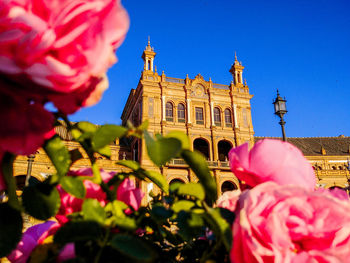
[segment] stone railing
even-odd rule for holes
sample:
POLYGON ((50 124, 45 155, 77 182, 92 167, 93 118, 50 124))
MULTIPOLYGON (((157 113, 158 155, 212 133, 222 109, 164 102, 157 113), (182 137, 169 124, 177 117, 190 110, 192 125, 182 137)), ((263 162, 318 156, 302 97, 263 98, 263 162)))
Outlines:
POLYGON ((168 82, 174 83, 185 84, 185 81, 182 79, 168 77, 167 76, 165 80, 168 82))
POLYGON ((319 176, 342 176, 347 177, 345 176, 350 176, 349 171, 345 170, 318 170, 314 172, 319 176))
POLYGON ((213 84, 213 88, 221 89, 228 90, 230 89, 229 86, 221 84, 213 84))
MULTIPOLYGON (((229 169, 230 168, 229 163, 228 161, 207 161, 208 166, 212 168, 225 168, 229 169)), ((182 159, 172 159, 166 164, 169 166, 187 166, 186 162, 182 159)))

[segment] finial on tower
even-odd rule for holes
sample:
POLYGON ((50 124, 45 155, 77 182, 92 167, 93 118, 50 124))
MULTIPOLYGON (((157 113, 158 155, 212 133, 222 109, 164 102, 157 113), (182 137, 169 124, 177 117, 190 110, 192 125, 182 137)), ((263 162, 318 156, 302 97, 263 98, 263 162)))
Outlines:
POLYGON ((148 36, 148 46, 150 46, 150 36, 148 36))
POLYGON ((236 52, 235 50, 235 61, 237 61, 237 57, 236 52))

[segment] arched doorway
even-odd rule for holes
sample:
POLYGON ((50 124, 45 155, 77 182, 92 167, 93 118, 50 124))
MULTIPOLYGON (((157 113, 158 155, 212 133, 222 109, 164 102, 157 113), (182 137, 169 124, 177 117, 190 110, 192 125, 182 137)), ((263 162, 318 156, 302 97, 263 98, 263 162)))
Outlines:
POLYGON ((178 178, 174 178, 176 179, 172 179, 169 184, 170 185, 176 183, 183 183, 181 184, 186 183, 184 181, 178 178))
POLYGON ((206 140, 201 138, 198 138, 194 140, 193 145, 194 150, 196 150, 202 153, 208 161, 210 158, 209 149, 209 145, 207 141, 206 140))
POLYGON ((220 161, 229 161, 228 154, 232 147, 232 145, 229 141, 225 140, 220 140, 218 144, 218 156, 220 161))
POLYGON ((225 181, 221 186, 221 193, 223 193, 229 191, 237 190, 238 188, 233 182, 229 181, 225 181))

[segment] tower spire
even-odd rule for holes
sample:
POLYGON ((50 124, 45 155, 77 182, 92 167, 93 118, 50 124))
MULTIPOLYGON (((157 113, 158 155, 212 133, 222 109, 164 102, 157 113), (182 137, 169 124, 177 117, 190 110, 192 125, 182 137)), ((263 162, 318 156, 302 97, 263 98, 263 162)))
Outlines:
POLYGON ((142 55, 142 59, 144 60, 144 70, 149 71, 153 71, 154 69, 154 58, 156 54, 153 47, 151 47, 150 40, 150 36, 148 36, 147 46, 146 47, 142 55))
POLYGON ((242 77, 244 66, 243 68, 242 63, 239 62, 237 58, 237 53, 235 50, 235 55, 234 62, 231 67, 229 71, 230 71, 233 77, 233 81, 235 85, 239 84, 240 85, 245 85, 247 84, 243 84, 243 75, 242 77))

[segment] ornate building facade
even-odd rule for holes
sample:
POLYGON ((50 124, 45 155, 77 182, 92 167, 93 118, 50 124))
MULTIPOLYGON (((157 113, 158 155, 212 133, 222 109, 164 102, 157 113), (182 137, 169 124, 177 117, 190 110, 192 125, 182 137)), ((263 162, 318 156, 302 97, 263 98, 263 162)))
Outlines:
MULTIPOLYGON (((137 88, 131 91, 121 118, 124 126, 130 120, 134 125, 138 125, 144 121, 149 119, 149 126, 148 131, 153 135, 158 133, 164 135, 175 130, 182 131, 188 135, 190 139, 192 150, 197 150, 203 153, 218 183, 219 192, 226 189, 237 189, 238 181, 230 171, 228 161, 228 153, 231 148, 246 142, 254 145, 254 134, 251 116, 251 108, 250 101, 253 96, 249 92, 249 88, 243 80, 243 67, 236 57, 230 71, 232 75, 232 82, 226 85, 214 83, 211 79, 206 80, 199 74, 192 79, 187 76, 183 78, 175 78, 167 76, 163 71, 160 75, 156 70, 154 64, 156 54, 149 42, 142 55, 144 66, 137 88)), ((196 180, 194 175, 181 159, 174 159, 160 170, 169 183, 176 181, 188 182, 196 180)), ((135 138, 130 144, 134 160, 140 160, 142 165, 148 169, 156 169, 147 157, 147 152, 144 142, 135 138)))
MULTIPOLYGON (((130 120, 135 126, 149 119, 149 132, 154 135, 158 133, 165 135, 170 132, 176 130, 182 131, 189 136, 192 149, 202 152, 207 159, 210 168, 217 182, 219 193, 229 190, 237 189, 239 184, 237 179, 230 170, 228 160, 228 153, 231 148, 247 142, 252 146, 256 140, 262 139, 262 137, 255 137, 252 123, 250 99, 254 96, 249 93, 249 88, 243 78, 243 72, 244 68, 235 55, 234 62, 229 71, 232 75, 232 83, 224 84, 214 83, 211 79, 206 80, 199 74, 193 78, 175 78, 167 76, 164 72, 158 74, 155 65, 155 59, 156 53, 149 42, 142 55, 144 63, 144 68, 136 88, 131 90, 121 117, 123 126, 130 120)), ((349 171, 350 145, 350 137, 341 136, 324 138, 288 138, 288 141, 298 147, 314 167, 319 186, 328 188, 333 187, 349 188, 350 175, 349 171)), ((112 154, 110 161, 102 156, 98 157, 98 163, 104 170, 121 172, 124 168, 116 164, 117 160, 128 159, 139 160, 144 168, 161 172, 166 178, 169 183, 177 181, 187 182, 196 181, 196 177, 181 159, 174 159, 160 170, 148 159, 144 141, 134 138, 127 141, 117 142, 111 146, 112 154)), ((39 180, 44 180, 47 175, 55 173, 55 169, 43 150, 39 149, 32 157, 20 156, 16 160, 14 169, 19 185, 24 185, 26 176, 30 175, 39 180)), ((55 130, 64 139, 69 151, 80 146, 76 143, 71 141, 71 137, 62 126, 55 130)), ((73 164, 73 169, 88 167, 90 162, 85 154, 84 158, 73 164)), ((152 185, 142 184, 143 191, 148 191, 152 189, 152 185)))

